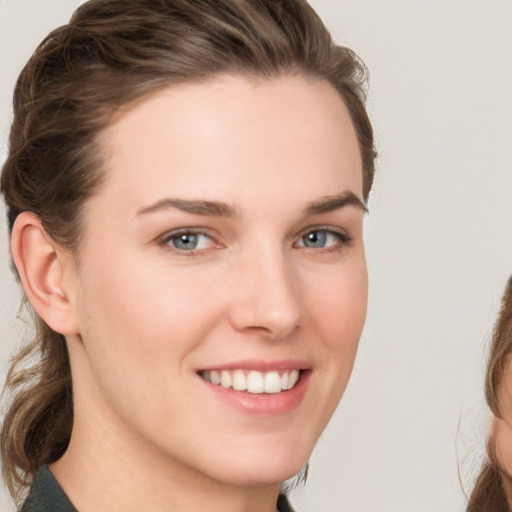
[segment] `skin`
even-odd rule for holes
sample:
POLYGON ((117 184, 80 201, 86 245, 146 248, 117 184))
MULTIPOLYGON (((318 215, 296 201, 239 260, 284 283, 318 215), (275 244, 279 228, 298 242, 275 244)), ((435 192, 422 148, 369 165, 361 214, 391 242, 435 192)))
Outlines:
POLYGON ((502 380, 499 387, 499 393, 501 417, 492 416, 491 420, 489 437, 493 441, 498 464, 503 471, 502 480, 503 487, 508 505, 512 508, 512 480, 509 475, 512 475, 512 386, 510 377, 512 369, 511 364, 511 359, 510 354, 505 358, 505 367, 502 380))
POLYGON ((362 234, 362 167, 356 136, 345 104, 329 84, 296 76, 260 81, 224 75, 206 83, 180 85, 161 91, 129 108, 101 136, 106 162, 106 182, 86 205, 79 267, 75 258, 48 238, 33 214, 21 214, 13 234, 13 249, 28 296, 51 327, 66 335, 71 359, 75 406, 75 421, 69 450, 51 469, 79 511, 188 511, 209 510, 273 512, 280 483, 302 468, 343 394, 351 372, 366 314, 367 276, 362 234), (308 364, 308 381, 301 404, 281 414, 250 413, 223 401, 198 374, 199 370, 245 360, 264 361, 299 360, 308 364), (182 201, 213 201, 229 207, 231 216, 187 212, 159 201, 169 198, 182 201), (174 246, 176 230, 192 228, 201 235, 199 248, 188 254, 174 246), (310 205, 328 202, 334 196, 351 197, 321 213, 310 205), (327 236, 324 246, 306 246, 307 234, 327 236))

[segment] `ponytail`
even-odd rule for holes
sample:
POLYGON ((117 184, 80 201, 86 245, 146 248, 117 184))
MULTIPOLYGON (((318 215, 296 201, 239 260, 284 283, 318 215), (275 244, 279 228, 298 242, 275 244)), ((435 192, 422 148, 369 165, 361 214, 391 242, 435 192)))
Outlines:
POLYGON ((73 419, 72 390, 69 360, 65 338, 52 330, 38 317, 35 339, 14 357, 8 372, 4 390, 14 397, 4 418, 0 442, 2 457, 2 473, 9 491, 15 499, 21 499, 21 493, 41 466, 50 464, 61 457, 69 444, 73 419), (35 360, 35 364, 29 365, 35 360))

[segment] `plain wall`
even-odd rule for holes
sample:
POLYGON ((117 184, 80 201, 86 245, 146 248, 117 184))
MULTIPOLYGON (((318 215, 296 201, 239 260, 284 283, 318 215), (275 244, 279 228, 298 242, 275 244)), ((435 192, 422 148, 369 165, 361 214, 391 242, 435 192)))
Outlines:
MULTIPOLYGON (((369 109, 375 128, 380 154, 377 175, 366 226, 370 287, 368 318, 351 382, 339 408, 312 457, 308 484, 291 496, 298 512, 370 512, 420 512, 464 510, 465 497, 458 477, 468 489, 482 459, 487 417, 482 390, 486 348, 506 279, 511 272, 512 225, 512 2, 508 0, 358 0, 345 1, 313 0, 313 4, 332 31, 337 41, 353 48, 369 66, 371 77, 369 109)), ((79 2, 75 0, 0 0, 0 161, 5 158, 12 90, 16 76, 38 42, 53 28, 65 22, 79 2)), ((10 357, 22 339, 23 326, 15 320, 19 296, 10 270, 6 229, 3 222, 0 235, 0 370, 2 381, 10 357)), ((0 511, 15 511, 5 493, 0 496, 0 511)))

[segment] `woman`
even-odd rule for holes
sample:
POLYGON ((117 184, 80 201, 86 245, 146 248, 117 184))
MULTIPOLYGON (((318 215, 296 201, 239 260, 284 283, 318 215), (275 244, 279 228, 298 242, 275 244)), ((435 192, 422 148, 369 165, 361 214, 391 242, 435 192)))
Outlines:
POLYGON ((487 368, 485 392, 487 401, 493 415, 487 448, 488 458, 483 467, 469 499, 468 512, 506 512, 512 509, 512 448, 511 444, 512 434, 512 390, 508 377, 510 373, 510 357, 512 346, 512 276, 504 292, 501 309, 493 334, 492 343, 487 368))
POLYGON ((2 429, 3 473, 12 495, 19 498, 31 482, 31 492, 22 510, 226 510, 269 511, 289 509, 285 496, 278 497, 281 483, 301 470, 341 397, 350 375, 366 312, 367 280, 361 225, 373 179, 375 154, 372 130, 363 105, 365 69, 350 50, 333 44, 323 24, 304 1, 92 0, 76 11, 69 24, 51 33, 34 54, 18 80, 8 158, 3 169, 1 187, 8 209, 13 260, 27 298, 36 313, 36 340, 18 355, 6 381, 14 397, 2 429), (40 359, 27 371, 34 356, 40 359))

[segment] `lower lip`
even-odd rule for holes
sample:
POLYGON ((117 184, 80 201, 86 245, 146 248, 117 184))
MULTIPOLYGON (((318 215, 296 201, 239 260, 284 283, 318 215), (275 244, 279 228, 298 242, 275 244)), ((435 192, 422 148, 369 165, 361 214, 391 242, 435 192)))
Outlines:
POLYGON ((223 388, 222 386, 210 383, 199 377, 206 386, 210 390, 220 399, 229 405, 245 413, 257 415, 272 416, 283 415, 299 407, 305 395, 311 373, 311 370, 303 370, 297 383, 292 389, 276 393, 269 393, 255 394, 244 391, 237 391, 232 388, 223 388))

